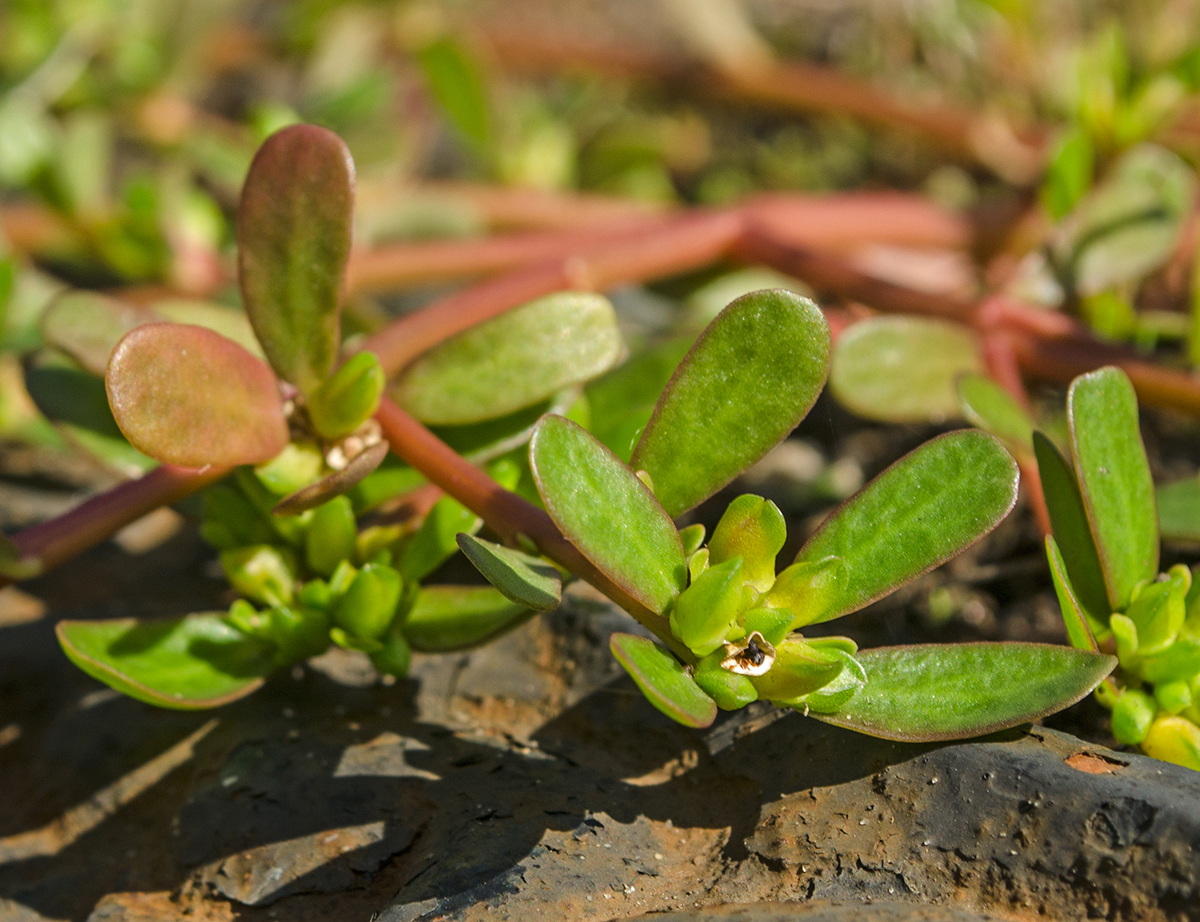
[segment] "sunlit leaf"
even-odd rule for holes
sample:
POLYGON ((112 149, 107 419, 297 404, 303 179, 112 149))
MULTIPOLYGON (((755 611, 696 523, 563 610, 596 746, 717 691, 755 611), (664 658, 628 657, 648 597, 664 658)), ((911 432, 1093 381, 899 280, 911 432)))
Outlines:
POLYGON ((430 586, 421 588, 414 605, 404 621, 403 632, 414 649, 426 652, 442 652, 470 647, 484 642, 518 625, 534 614, 533 610, 510 600, 493 587, 430 586))
POLYGON ((984 372, 977 334, 962 325, 928 318, 896 316, 871 318, 855 324, 840 335, 832 354, 829 383, 830 391, 842 405, 864 418, 895 422, 941 422, 961 416, 956 382, 961 375, 984 372))
POLYGON ((1156 500, 1160 534, 1163 539, 1188 542, 1200 542, 1200 478, 1192 476, 1181 480, 1159 486, 1156 491, 1156 500))
POLYGON ((706 330, 682 362, 660 400, 632 455, 631 467, 649 472, 659 499, 670 516, 678 516, 717 491, 782 440, 808 412, 824 384, 828 367, 830 332, 822 313, 812 302, 791 293, 777 290, 752 293, 730 304, 706 330))
POLYGON ((85 672, 125 694, 148 703, 175 709, 199 709, 215 707, 235 701, 257 689, 274 666, 268 646, 228 625, 220 613, 198 613, 178 619, 140 622, 132 618, 97 621, 62 621, 57 626, 58 639, 70 660, 85 672))
POLYGON ((1093 626, 1105 623, 1111 610, 1105 586, 1103 573, 1076 478, 1068 463, 1051 441, 1039 432, 1034 432, 1033 441, 1043 491, 1055 538, 1077 599, 1093 626))
POLYGON ((164 462, 184 466, 256 464, 281 452, 289 438, 276 379, 269 368, 236 344, 202 327, 172 324, 146 324, 132 331, 120 342, 111 359, 106 380, 109 402, 118 425, 128 441, 145 454, 164 462))
POLYGON ((293 125, 270 136, 256 154, 244 184, 238 211, 239 278, 246 312, 272 367, 282 377, 308 394, 329 374, 339 347, 339 312, 344 270, 350 249, 354 188, 354 165, 344 143, 331 131, 312 125, 293 125))
POLYGON ((409 366, 391 393, 416 417, 430 424, 461 425, 498 417, 543 400, 566 387, 584 382, 608 370, 620 357, 623 347, 612 306, 603 296, 581 292, 564 292, 544 297, 483 323, 441 344, 409 366))
POLYGON ((609 578, 653 612, 662 613, 687 583, 681 540, 671 520, 650 491, 629 468, 584 429, 560 416, 544 416, 530 443, 530 461, 539 492, 552 518, 568 539, 609 578))
POLYGON ((96 376, 103 377, 112 352, 120 340, 131 330, 144 323, 163 319, 148 308, 130 304, 92 292, 82 291, 70 291, 55 299, 42 317, 40 327, 45 341, 68 354, 87 371, 96 376))
POLYGON ((873 736, 915 742, 965 738, 985 734, 1040 718, 1074 704, 1095 688, 1116 665, 1116 659, 1055 644, 981 643, 894 647, 860 651, 857 657, 867 674, 866 684, 836 713, 813 713, 818 719, 873 736))
POLYGON ((942 563, 988 533, 1009 513, 1017 498, 1018 471, 1015 462, 994 437, 976 430, 948 433, 929 442, 899 460, 831 514, 801 549, 796 562, 816 562, 832 555, 841 558, 846 572, 824 615, 813 621, 825 621, 859 609, 942 563))
POLYGON ((614 655, 629 674, 651 704, 672 719, 684 725, 698 728, 709 726, 716 717, 717 705, 667 649, 646 638, 615 632, 610 639, 610 647, 614 655))
POLYGON ((562 581, 559 571, 552 565, 532 555, 486 541, 465 533, 459 533, 457 537, 458 546, 481 574, 507 598, 536 611, 552 611, 561 603, 562 581))
POLYGON ((1124 611, 1136 583, 1156 578, 1158 571, 1159 540, 1154 490, 1145 451, 1140 437, 1136 396, 1127 375, 1119 369, 1108 367, 1074 379, 1068 393, 1068 414, 1079 485, 1102 568, 1112 611, 1124 611))
POLYGON ((1028 412, 1007 392, 991 378, 981 374, 968 374, 958 380, 958 392, 962 413, 967 421, 999 438, 1009 450, 1016 454, 1033 455, 1033 421, 1028 412))
POLYGON ((1069 640, 1074 647, 1081 650, 1098 651, 1098 647, 1089 623, 1088 616, 1078 598, 1072 585, 1060 550, 1052 535, 1046 535, 1046 548, 1053 581, 1069 640))

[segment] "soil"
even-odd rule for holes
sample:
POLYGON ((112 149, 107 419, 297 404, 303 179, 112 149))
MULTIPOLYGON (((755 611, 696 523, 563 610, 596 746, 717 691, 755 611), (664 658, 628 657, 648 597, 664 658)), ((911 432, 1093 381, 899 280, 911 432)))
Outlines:
MULTIPOLYGON (((648 705, 607 654, 607 635, 637 626, 587 587, 573 589, 563 607, 474 652, 417 659, 410 679, 387 685, 358 656, 337 651, 273 679, 252 698, 209 714, 166 712, 120 697, 73 669, 56 647, 52 626, 59 618, 168 615, 223 606, 226 591, 192 528, 161 520, 0 599, 0 920, 252 920, 615 919, 673 910, 675 919, 931 920, 1059 918, 1200 919, 1200 775, 1040 726, 969 742, 919 747, 869 739, 760 704, 726 716, 704 733, 676 726, 648 705)), ((836 628, 869 644, 905 639, 1054 635, 1057 615, 1027 558, 1027 524, 1018 517, 959 561, 836 628)), ((811 429, 799 443, 752 473, 748 485, 785 499, 803 492, 796 452, 831 452, 811 429)), ((837 450, 874 474, 875 452, 925 434, 901 431, 890 439, 867 428, 837 450)), ((1094 706, 1083 703, 1055 721, 1086 736, 1104 733, 1094 706)), ((813 517, 811 500, 792 504, 797 530, 813 517)))

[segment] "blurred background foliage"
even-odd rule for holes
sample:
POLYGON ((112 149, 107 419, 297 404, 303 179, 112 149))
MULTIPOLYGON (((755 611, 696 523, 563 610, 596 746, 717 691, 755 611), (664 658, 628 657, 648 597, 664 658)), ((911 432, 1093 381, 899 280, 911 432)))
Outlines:
MULTIPOLYGON (((254 149, 272 131, 301 119, 327 126, 346 138, 359 169, 358 247, 406 239, 463 238, 513 227, 554 225, 487 197, 500 188, 603 193, 663 208, 687 204, 716 206, 769 190, 899 189, 916 191, 1002 231, 1002 241, 972 259, 875 255, 872 267, 907 283, 976 295, 994 290, 1081 315, 1101 335, 1137 343, 1175 363, 1200 359, 1199 286, 1193 284, 1195 170, 1200 149, 1200 2, 1152 0, 1140 3, 1013 0, 655 0, 407 0, 263 2, 224 0, 4 0, 0 16, 0 434, 53 442, 63 437, 43 422, 21 383, 48 358, 20 361, 43 346, 37 320, 53 296, 70 287, 111 290, 130 300, 187 310, 238 304, 232 280, 232 222, 238 190, 254 149), (775 78, 782 64, 798 93, 775 78)), ((393 310, 422 303, 420 291, 406 296, 356 296, 347 310, 351 332, 372 329, 393 310)))

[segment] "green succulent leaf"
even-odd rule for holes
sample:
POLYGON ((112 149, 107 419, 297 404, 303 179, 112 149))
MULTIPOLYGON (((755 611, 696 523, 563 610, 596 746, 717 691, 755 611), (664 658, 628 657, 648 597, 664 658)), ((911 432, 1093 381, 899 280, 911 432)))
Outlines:
POLYGON ((783 514, 773 502, 752 494, 745 494, 738 497, 729 505, 718 523, 708 544, 710 565, 715 565, 739 556, 743 560, 742 580, 760 592, 770 589, 776 580, 775 565, 776 559, 786 540, 786 524, 783 514))
POLYGON ((761 698, 784 704, 788 704, 823 688, 835 680, 845 667, 844 657, 839 651, 822 649, 800 638, 785 640, 776 647, 776 658, 769 671, 762 675, 750 678, 761 698))
POLYGON ((305 535, 304 553, 307 564, 314 572, 329 577, 343 559, 353 559, 357 535, 357 524, 350 499, 340 495, 315 508, 305 535))
POLYGON ((672 719, 686 726, 700 728, 710 726, 717 714, 717 704, 667 649, 646 638, 615 632, 610 639, 610 647, 615 657, 626 670, 651 704, 672 719))
POLYGON ((1183 766, 1195 770, 1200 770, 1200 727, 1185 717, 1161 715, 1153 723, 1140 743, 1142 749, 1151 757, 1183 766))
POLYGON ((463 425, 503 416, 543 400, 565 388, 588 381, 612 367, 622 355, 623 345, 612 307, 603 296, 581 292, 562 292, 538 299, 461 333, 422 356, 405 370, 392 392, 397 401, 423 422, 441 425, 463 425))
POLYGON ((866 684, 835 713, 813 713, 817 719, 873 736, 912 742, 958 739, 990 733, 1046 716, 1079 701, 1099 684, 1116 664, 1115 658, 1051 644, 985 643, 903 646, 860 651, 857 657, 867 675, 866 684))
POLYGON ((694 670, 694 679, 703 691, 711 697, 721 710, 736 710, 758 699, 758 693, 749 677, 724 669, 721 664, 726 654, 722 648, 700 659, 694 670))
POLYGON ((1159 529, 1162 540, 1188 542, 1200 542, 1200 477, 1192 476, 1160 486, 1156 490, 1156 504, 1158 512, 1159 529))
POLYGON ((1014 460, 993 436, 974 430, 953 432, 934 439, 902 458, 832 513, 800 550, 795 562, 814 564, 830 556, 841 557, 846 572, 839 593, 818 620, 828 620, 855 611, 939 565, 991 531, 1015 505, 1019 475, 1014 460))
POLYGON ((269 362, 279 376, 309 395, 328 376, 339 349, 340 303, 344 272, 350 248, 354 192, 354 166, 347 147, 333 132, 313 125, 292 125, 270 136, 255 155, 243 187, 238 212, 239 279, 246 311, 269 362))
POLYGON ((436 502, 415 534, 402 551, 397 565, 407 581, 420 582, 433 572, 458 550, 457 534, 466 532, 472 534, 481 527, 482 521, 476 514, 451 497, 445 496, 436 502))
POLYGON ((78 290, 68 292, 55 299, 42 316, 40 326, 43 338, 49 344, 68 354, 84 369, 93 375, 103 377, 113 350, 128 332, 144 323, 164 320, 149 308, 130 304, 92 292, 78 290))
POLYGON ((680 515, 720 489, 786 437, 810 409, 824 384, 828 369, 830 336, 826 320, 814 303, 789 292, 777 290, 752 293, 733 302, 713 321, 688 353, 662 395, 632 455, 631 467, 650 473, 657 496, 670 516, 680 515))
POLYGON ((1183 625, 1186 613, 1185 599, 1191 584, 1191 573, 1185 565, 1177 564, 1162 578, 1141 588, 1135 595, 1124 614, 1136 625, 1140 656, 1151 656, 1167 650, 1175 641, 1183 625))
POLYGON ((331 613, 333 622, 354 637, 370 640, 380 640, 388 629, 400 603, 403 585, 401 574, 390 566, 368 563, 360 569, 331 613))
POLYGON ((560 416, 548 415, 539 424, 530 443, 530 460, 537 488, 551 517, 569 540, 610 579, 653 612, 662 614, 686 585, 686 570, 681 541, 672 521, 650 491, 627 466, 584 429, 560 416))
POLYGON ((744 563, 740 557, 735 557, 707 569, 679 596, 670 614, 670 626, 673 634, 698 656, 706 656, 721 646, 738 614, 743 595, 742 567, 744 563))
POLYGON ((289 438, 276 379, 269 368, 235 343, 202 327, 162 323, 141 325, 121 339, 109 362, 106 385, 112 413, 123 434, 134 447, 159 461, 186 467, 250 465, 271 459, 283 449, 289 438))
POLYGON ((1073 647, 1083 650, 1098 652, 1098 646, 1086 613, 1078 599, 1070 580, 1059 548, 1052 535, 1047 535, 1046 540, 1046 549, 1053 582, 1069 639, 1073 647))
POLYGON ((536 611, 552 611, 561 604, 562 582, 560 573, 554 566, 535 556, 483 540, 465 533, 458 533, 457 539, 458 546, 480 573, 508 599, 536 611))
POLYGON ((977 334, 968 328, 948 321, 917 317, 875 317, 856 323, 839 336, 831 360, 829 387, 836 399, 851 411, 864 418, 895 422, 941 422, 961 416, 956 382, 964 374, 981 374, 984 370, 977 334))
POLYGON ((1117 368, 1107 367, 1074 379, 1068 393, 1068 417, 1079 485, 1102 571, 1112 612, 1125 610, 1136 583, 1155 579, 1158 572, 1159 540, 1153 481, 1139 431, 1136 395, 1126 374, 1117 368))
POLYGON ((270 647, 227 624, 222 613, 198 613, 178 619, 140 622, 132 618, 97 621, 62 621, 56 628, 58 639, 70 660, 83 671, 123 693, 145 702, 167 708, 190 710, 217 707, 236 700, 256 690, 274 666, 270 647))
POLYGON ((1043 491, 1055 538, 1076 598, 1093 627, 1105 623, 1111 610, 1102 569, 1075 474, 1066 460, 1050 440, 1039 432, 1034 432, 1033 441, 1043 491))
POLYGON ((330 441, 340 439, 357 430, 377 409, 385 383, 384 373, 376 356, 369 352, 359 352, 352 356, 332 375, 321 383, 310 395, 308 403, 309 417, 317 432, 330 441))
POLYGON ((425 652, 446 652, 475 646, 519 625, 534 614, 533 610, 510 600, 493 587, 428 586, 421 589, 412 608, 403 623, 403 631, 413 649, 425 652))
POLYGON ((1009 394, 991 378, 981 374, 967 374, 958 380, 958 393, 962 413, 968 422, 999 438, 1014 455, 1033 456, 1033 421, 1028 412, 1009 394))

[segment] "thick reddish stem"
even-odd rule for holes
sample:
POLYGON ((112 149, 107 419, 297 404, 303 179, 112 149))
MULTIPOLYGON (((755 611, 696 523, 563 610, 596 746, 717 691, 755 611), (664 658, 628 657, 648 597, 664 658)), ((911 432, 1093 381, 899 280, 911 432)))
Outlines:
POLYGON ((820 292, 830 292, 849 300, 857 301, 882 311, 935 316, 970 324, 974 308, 973 303, 945 295, 922 292, 880 279, 865 273, 840 256, 778 240, 761 225, 754 222, 737 245, 737 254, 747 261, 764 263, 804 281, 820 292))
POLYGON ((229 473, 229 468, 211 467, 193 470, 164 464, 136 480, 130 481, 89 499, 63 515, 20 532, 11 539, 23 557, 38 558, 44 571, 98 544, 123 527, 162 506, 177 502, 229 473))
POLYGON ((368 292, 392 290, 414 285, 495 273, 538 262, 565 258, 598 245, 620 239, 630 234, 629 226, 616 229, 526 232, 464 240, 437 241, 417 243, 401 242, 356 250, 351 256, 347 269, 347 287, 350 292, 368 292))
POLYGON ((742 228, 741 214, 730 211, 692 214, 654 228, 633 233, 617 241, 602 243, 567 258, 558 258, 504 275, 443 299, 418 312, 404 316, 367 339, 361 348, 375 353, 388 376, 397 373, 420 354, 456 334, 533 299, 561 290, 598 290, 622 283, 669 275, 703 266, 723 256, 738 238, 742 228))
POLYGON ((440 488, 477 514, 506 542, 515 544, 522 535, 531 539, 541 553, 591 584, 653 631, 688 663, 695 657, 675 639, 665 618, 651 611, 635 600, 600 571, 564 537, 547 513, 492 481, 485 473, 468 462, 392 401, 384 398, 376 415, 383 434, 395 452, 440 488))

